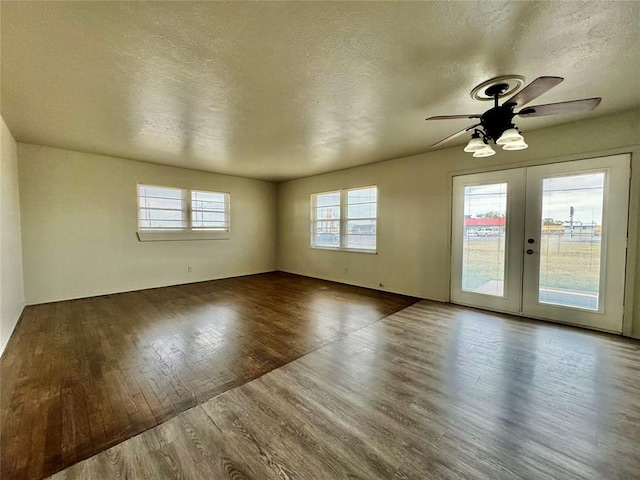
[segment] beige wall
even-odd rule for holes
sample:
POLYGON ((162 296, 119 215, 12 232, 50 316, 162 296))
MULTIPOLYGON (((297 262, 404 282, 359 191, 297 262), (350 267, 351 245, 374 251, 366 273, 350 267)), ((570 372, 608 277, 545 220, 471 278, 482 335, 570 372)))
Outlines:
POLYGON ((537 131, 525 135, 530 148, 520 152, 500 152, 491 158, 475 159, 458 147, 302 179, 280 184, 278 190, 279 236, 278 268, 284 271, 374 288, 382 284, 386 290, 442 301, 449 300, 451 179, 454 174, 578 159, 614 153, 631 152, 633 173, 631 198, 630 237, 626 294, 631 301, 626 302, 624 334, 640 336, 640 281, 635 278, 640 272, 637 253, 640 249, 638 226, 640 204, 640 110, 615 116, 599 118, 537 131), (309 247, 310 225, 310 193, 361 186, 376 184, 379 189, 378 255, 313 249, 309 247))
POLYGON ((0 174, 0 336, 0 354, 2 353, 12 333, 25 305, 24 295, 22 257, 18 177, 17 146, 15 141, 4 120, 0 118, 0 143, 1 147, 0 174))
POLYGON ((276 269, 276 186, 272 183, 177 168, 20 143, 18 149, 24 261, 25 295, 27 304, 47 302, 270 271, 276 269), (231 193, 231 231, 229 240, 139 242, 137 238, 137 183, 173 186, 231 193))
MULTIPOLYGON (((414 295, 443 301, 448 300, 450 243, 451 177, 455 174, 576 159, 631 151, 633 172, 631 195, 630 233, 624 333, 640 337, 640 282, 639 275, 640 157, 640 111, 579 122, 526 134, 530 149, 520 152, 499 152, 496 156, 477 160, 458 147, 284 183, 277 186, 270 183, 32 145, 18 144, 26 303, 30 304, 268 271, 275 269, 375 288, 414 295), (138 242, 136 235, 136 186, 137 182, 232 192, 232 231, 230 240, 159 242, 138 242), (376 184, 380 191, 378 249, 377 255, 309 249, 309 197, 312 192, 376 184)), ((4 206, 5 188, 5 128, 3 124, 3 242, 6 230, 20 235, 17 206, 12 207, 14 230, 5 228, 4 206)), ((3 243, 3 273, 6 267, 3 243)))

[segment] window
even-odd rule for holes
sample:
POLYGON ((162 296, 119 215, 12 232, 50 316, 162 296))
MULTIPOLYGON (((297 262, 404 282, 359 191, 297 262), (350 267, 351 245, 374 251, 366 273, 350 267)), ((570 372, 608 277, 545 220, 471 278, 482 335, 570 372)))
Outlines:
POLYGON ((229 193, 224 193, 145 185, 138 185, 138 235, 141 240, 227 238, 214 234, 229 231, 229 193))
POLYGON ((351 250, 376 251, 377 201, 377 187, 368 187, 313 194, 311 198, 312 209, 311 216, 311 247, 351 250))
POLYGON ((187 225, 185 190, 173 188, 157 187, 142 185, 138 185, 139 211, 139 217, 138 230, 184 230, 187 225))
POLYGON ((215 229, 222 229, 227 230, 229 226, 229 220, 228 209, 229 203, 228 199, 229 195, 225 193, 219 193, 200 191, 191 191, 191 228, 200 230, 215 229))

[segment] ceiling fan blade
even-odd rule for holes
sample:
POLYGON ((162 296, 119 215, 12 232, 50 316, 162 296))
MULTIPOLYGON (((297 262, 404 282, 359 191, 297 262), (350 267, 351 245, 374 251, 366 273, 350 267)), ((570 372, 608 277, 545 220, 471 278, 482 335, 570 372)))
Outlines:
POLYGON ((594 98, 577 100, 526 107, 516 114, 525 118, 552 115, 578 113, 594 110, 602 100, 599 96, 594 98))
POLYGON ((543 76, 537 78, 524 88, 509 99, 503 105, 511 104, 515 107, 521 107, 540 96, 563 81, 564 79, 560 77, 543 76))
POLYGON ((443 144, 457 137, 462 135, 468 131, 480 125, 480 123, 476 124, 468 127, 449 136, 431 145, 429 148, 434 148, 443 144))
POLYGON ((464 119, 481 118, 481 114, 463 114, 461 115, 436 116, 426 118, 425 120, 439 120, 460 119, 464 119))

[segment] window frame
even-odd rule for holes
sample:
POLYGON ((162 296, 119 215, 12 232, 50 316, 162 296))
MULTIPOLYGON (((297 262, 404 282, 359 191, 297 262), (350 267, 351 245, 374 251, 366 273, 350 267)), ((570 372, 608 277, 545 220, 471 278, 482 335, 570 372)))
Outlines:
MULTIPOLYGON (((190 231, 205 232, 221 231, 230 232, 230 194, 227 192, 215 192, 198 189, 188 189, 187 212, 187 221, 190 231), (225 196, 223 201, 224 207, 223 211, 225 219, 225 226, 221 227, 214 227, 210 228, 204 227, 193 227, 194 220, 193 193, 199 193, 221 195, 225 196)), ((215 211, 217 210, 204 210, 198 209, 199 212, 215 211)))
POLYGON ((138 183, 136 188, 137 214, 137 235, 140 242, 150 241, 199 240, 229 239, 231 230, 231 221, 230 217, 231 209, 229 192, 217 192, 200 189, 174 186, 150 184, 146 183, 138 183), (142 228, 140 224, 141 197, 140 192, 141 187, 149 187, 180 191, 183 208, 182 210, 185 227, 180 229, 142 228), (217 194, 224 195, 224 209, 226 221, 226 227, 209 228, 193 227, 193 217, 192 192, 217 194))
POLYGON ((310 248, 324 250, 340 251, 362 253, 377 254, 378 244, 378 239, 377 235, 378 231, 378 212, 379 190, 378 185, 369 185, 365 186, 341 189, 312 193, 310 201, 310 248), (359 190, 375 189, 376 190, 375 213, 375 217, 363 219, 350 219, 353 220, 375 220, 376 229, 375 234, 375 247, 370 249, 366 248, 355 248, 347 246, 347 227, 349 220, 347 214, 349 205, 348 200, 348 193, 359 190), (314 242, 318 222, 317 215, 318 208, 317 203, 318 196, 337 193, 340 193, 340 201, 339 205, 340 217, 338 222, 339 226, 338 236, 339 240, 338 246, 315 245, 314 242))

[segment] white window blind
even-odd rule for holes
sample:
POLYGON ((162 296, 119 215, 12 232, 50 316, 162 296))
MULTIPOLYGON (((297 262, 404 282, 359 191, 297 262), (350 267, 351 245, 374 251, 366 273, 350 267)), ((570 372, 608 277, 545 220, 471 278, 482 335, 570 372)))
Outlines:
POLYGON ((349 190, 346 193, 347 200, 346 215, 346 248, 357 249, 376 250, 377 206, 377 187, 364 188, 349 190))
POLYGON ((311 196, 312 213, 311 224, 311 246, 315 247, 351 250, 376 251, 377 219, 377 187, 373 186, 330 192, 317 193, 311 196))
POLYGON ((226 238, 221 232, 230 232, 230 193, 213 192, 160 186, 146 185, 138 184, 138 236, 141 240, 154 239, 158 240, 175 239, 193 239, 226 238))
POLYGON ((177 188, 158 187, 154 186, 138 185, 139 211, 139 221, 138 226, 139 230, 183 230, 187 227, 186 202, 186 190, 177 188))
POLYGON ((200 191, 191 191, 191 227, 198 230, 225 229, 229 229, 229 195, 225 193, 220 193, 200 191))
POLYGON ((318 194, 314 195, 314 207, 312 245, 316 246, 333 247, 340 247, 341 192, 340 191, 318 194))

